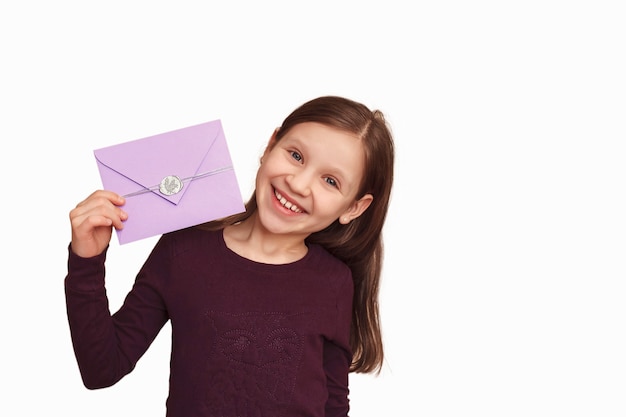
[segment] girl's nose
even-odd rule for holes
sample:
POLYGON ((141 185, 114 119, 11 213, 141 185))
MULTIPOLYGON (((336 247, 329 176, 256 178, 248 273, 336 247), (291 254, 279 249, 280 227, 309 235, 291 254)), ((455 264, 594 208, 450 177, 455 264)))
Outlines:
POLYGON ((311 187, 311 184, 313 179, 311 173, 303 170, 293 174, 286 176, 286 181, 291 190, 295 193, 305 196, 309 195, 311 187))

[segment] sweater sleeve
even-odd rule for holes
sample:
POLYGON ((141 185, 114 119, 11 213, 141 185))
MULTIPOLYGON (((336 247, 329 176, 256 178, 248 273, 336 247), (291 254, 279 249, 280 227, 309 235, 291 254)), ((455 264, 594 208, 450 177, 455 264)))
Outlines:
POLYGON ((67 316, 75 355, 84 385, 91 390, 113 385, 134 369, 136 363, 145 352, 167 320, 167 312, 157 287, 155 278, 140 272, 132 288, 119 311, 111 315, 105 287, 105 264, 106 252, 93 258, 82 258, 75 254, 68 247, 68 272, 64 282, 65 288, 67 316))
POLYGON ((344 417, 348 416, 349 408, 349 396, 348 379, 349 369, 352 359, 352 354, 350 346, 350 333, 353 289, 351 276, 347 283, 340 289, 336 304, 337 319, 336 323, 337 325, 335 337, 325 341, 324 350, 324 367, 327 378, 328 399, 326 405, 326 417, 344 417))

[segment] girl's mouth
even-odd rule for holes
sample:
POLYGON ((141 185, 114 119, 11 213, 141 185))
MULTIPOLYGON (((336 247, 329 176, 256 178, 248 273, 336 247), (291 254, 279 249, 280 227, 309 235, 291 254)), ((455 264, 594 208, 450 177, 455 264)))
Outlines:
POLYGON ((301 213, 304 211, 303 210, 293 203, 289 201, 284 197, 275 189, 274 188, 274 192, 275 196, 282 206, 296 213, 301 213))

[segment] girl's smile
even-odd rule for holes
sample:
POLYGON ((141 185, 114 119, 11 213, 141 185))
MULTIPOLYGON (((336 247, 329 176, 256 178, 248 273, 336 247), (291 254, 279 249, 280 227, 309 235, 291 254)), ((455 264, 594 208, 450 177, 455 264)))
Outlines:
POLYGON ((286 209, 292 212, 293 213, 303 213, 303 211, 297 204, 292 202, 292 201, 281 194, 278 190, 274 189, 274 193, 279 204, 286 209))

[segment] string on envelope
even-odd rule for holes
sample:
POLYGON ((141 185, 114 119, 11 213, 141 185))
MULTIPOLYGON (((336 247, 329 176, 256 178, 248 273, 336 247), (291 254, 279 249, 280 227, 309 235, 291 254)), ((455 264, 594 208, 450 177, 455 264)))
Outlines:
MULTIPOLYGON (((198 174, 193 176, 180 179, 183 183, 202 178, 218 174, 227 171, 234 169, 232 165, 230 165, 213 170, 198 174)), ((132 197, 135 196, 151 192, 157 191, 160 189, 160 185, 155 185, 141 190, 123 195, 124 198, 132 197)))

